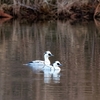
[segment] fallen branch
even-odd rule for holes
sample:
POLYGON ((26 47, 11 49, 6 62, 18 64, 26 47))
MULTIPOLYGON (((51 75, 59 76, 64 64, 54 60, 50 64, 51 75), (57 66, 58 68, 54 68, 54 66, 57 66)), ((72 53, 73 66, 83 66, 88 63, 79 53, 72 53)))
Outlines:
POLYGON ((12 16, 6 13, 4 13, 1 9, 0 11, 0 17, 3 18, 12 18, 12 16))

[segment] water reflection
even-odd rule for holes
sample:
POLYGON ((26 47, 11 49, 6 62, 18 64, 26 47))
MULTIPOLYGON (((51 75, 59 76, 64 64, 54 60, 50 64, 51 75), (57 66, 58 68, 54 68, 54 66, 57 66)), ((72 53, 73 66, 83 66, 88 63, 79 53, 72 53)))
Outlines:
POLYGON ((16 21, 7 22, 3 23, 0 27, 0 81, 0 99, 3 100, 19 99, 24 100, 65 100, 99 100, 100 96, 100 76, 99 72, 100 66, 100 39, 99 35, 100 33, 93 22, 85 23, 83 24, 79 23, 72 25, 71 25, 69 21, 65 22, 56 21, 58 22, 50 21, 46 22, 42 23, 42 22, 30 24, 29 25, 16 20, 16 21), (61 71, 60 73, 50 74, 50 77, 46 80, 43 73, 34 73, 32 69, 23 65, 24 63, 37 59, 43 59, 43 54, 45 50, 50 50, 54 55, 54 57, 50 58, 52 64, 55 60, 60 60, 63 65, 63 67, 61 67, 61 71), (52 77, 56 75, 61 77, 52 77))
POLYGON ((42 69, 44 66, 45 65, 41 66, 37 66, 29 65, 23 65, 30 68, 33 72, 37 74, 42 71, 42 69))
MULTIPOLYGON (((55 82, 55 83, 60 83, 60 68, 58 66, 55 67, 55 66, 52 66, 52 65, 42 65, 42 66, 39 66, 39 64, 37 63, 35 65, 34 64, 32 65, 32 64, 24 64, 23 66, 29 67, 35 74, 40 74, 41 72, 41 71, 44 77, 44 83, 51 83, 51 80, 53 80, 53 82, 55 82), (57 67, 57 68, 56 68, 57 67), (56 68, 56 69, 55 68, 56 68)), ((60 62, 59 62, 60 63, 60 62)))
POLYGON ((53 80, 53 82, 58 83, 60 83, 60 70, 51 69, 49 70, 44 70, 46 69, 42 70, 44 74, 44 83, 51 83, 52 78, 53 80))
POLYGON ((0 25, 1 25, 5 22, 10 20, 12 18, 0 18, 0 25))

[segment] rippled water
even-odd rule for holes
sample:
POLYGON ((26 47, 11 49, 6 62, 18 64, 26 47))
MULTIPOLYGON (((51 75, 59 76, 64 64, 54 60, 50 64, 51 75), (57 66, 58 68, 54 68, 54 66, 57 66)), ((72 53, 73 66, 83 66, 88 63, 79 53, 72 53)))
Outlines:
POLYGON ((55 100, 100 100, 100 32, 98 27, 96 28, 97 23, 92 22, 86 23, 78 23, 76 24, 69 21, 65 22, 55 21, 41 22, 30 24, 26 24, 16 20, 16 21, 0 22, 0 100, 55 100), (24 66, 23 64, 36 59, 43 59, 43 55, 46 50, 50 50, 54 55, 55 56, 50 58, 52 64, 55 60, 59 60, 63 65, 62 67, 61 65, 61 72, 59 73, 59 77, 53 77, 53 75, 50 77, 43 77, 45 76, 43 72, 39 72, 37 73, 31 68, 27 66, 24 66))

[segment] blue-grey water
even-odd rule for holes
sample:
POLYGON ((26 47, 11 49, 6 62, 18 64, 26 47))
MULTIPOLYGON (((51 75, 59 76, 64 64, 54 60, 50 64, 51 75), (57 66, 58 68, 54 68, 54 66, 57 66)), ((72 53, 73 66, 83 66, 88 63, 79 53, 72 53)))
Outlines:
POLYGON ((27 22, 22 22, 18 20, 13 21, 13 20, 9 21, 5 21, 2 20, 4 19, 0 20, 0 100, 100 100, 100 29, 99 22, 92 22, 94 21, 81 23, 76 23, 69 21, 47 21, 28 24, 27 22), (44 73, 40 72, 36 73, 32 68, 22 65, 30 61, 38 59, 44 60, 43 55, 46 50, 50 50, 54 55, 55 56, 50 58, 52 64, 56 59, 62 63, 61 70, 60 74, 59 72, 59 77, 53 77, 53 75, 50 77, 45 77, 44 73))

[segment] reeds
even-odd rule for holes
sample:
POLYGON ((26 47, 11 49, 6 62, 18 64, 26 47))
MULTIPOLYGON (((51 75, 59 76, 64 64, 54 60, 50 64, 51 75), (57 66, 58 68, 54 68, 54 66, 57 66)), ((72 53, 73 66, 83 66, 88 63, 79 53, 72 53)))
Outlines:
POLYGON ((96 7, 98 3, 99 2, 88 2, 86 3, 85 1, 81 1, 81 2, 78 0, 73 2, 73 0, 72 1, 62 0, 58 1, 60 0, 15 0, 11 1, 12 3, 12 5, 8 6, 7 3, 5 7, 3 6, 4 4, 1 6, 5 12, 13 16, 17 16, 19 18, 27 18, 31 20, 38 19, 49 19, 53 18, 58 19, 64 19, 69 18, 74 19, 74 20, 78 18, 79 19, 83 19, 81 18, 88 19, 93 19, 94 12, 96 7))

